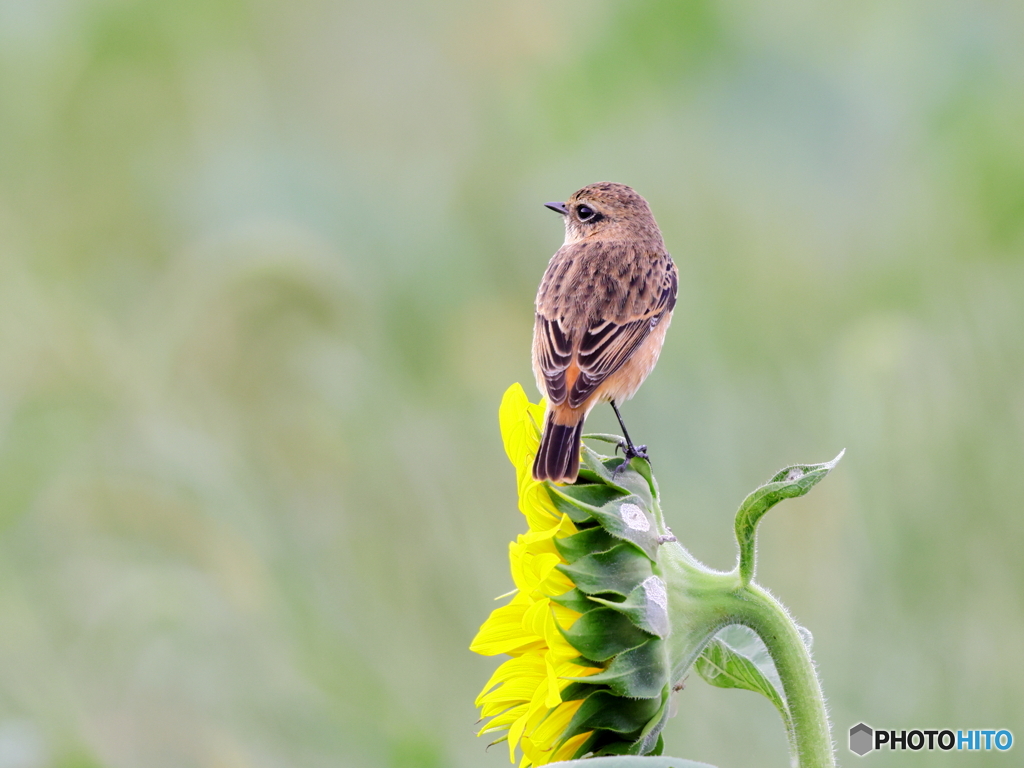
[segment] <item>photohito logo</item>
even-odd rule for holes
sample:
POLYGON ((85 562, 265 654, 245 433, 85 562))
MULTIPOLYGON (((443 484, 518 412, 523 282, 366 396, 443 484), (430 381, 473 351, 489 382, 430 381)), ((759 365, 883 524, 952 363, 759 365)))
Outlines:
POLYGON ((1005 751, 1010 749, 1013 743, 1013 735, 1008 729, 942 730, 876 730, 862 722, 849 729, 849 750, 862 757, 873 751, 882 749, 919 751, 925 749, 932 751, 937 749, 945 751, 955 750, 966 751, 1005 751))

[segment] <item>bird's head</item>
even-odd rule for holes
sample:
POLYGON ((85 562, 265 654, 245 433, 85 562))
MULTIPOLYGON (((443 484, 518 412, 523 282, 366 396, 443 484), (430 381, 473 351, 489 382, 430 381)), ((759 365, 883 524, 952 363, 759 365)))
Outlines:
POLYGON ((630 187, 612 182, 599 182, 584 187, 576 192, 566 202, 548 202, 545 206, 563 215, 566 229, 566 244, 587 240, 651 239, 661 240, 661 235, 647 201, 630 187))

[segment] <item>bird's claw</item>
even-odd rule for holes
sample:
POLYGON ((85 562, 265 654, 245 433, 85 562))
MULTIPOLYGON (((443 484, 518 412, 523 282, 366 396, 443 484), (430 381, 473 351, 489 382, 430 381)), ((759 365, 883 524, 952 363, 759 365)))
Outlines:
POLYGON ((627 460, 630 460, 635 457, 641 458, 647 461, 650 461, 646 445, 633 446, 632 449, 627 448, 626 453, 627 460))
POLYGON ((624 460, 614 469, 613 474, 617 474, 623 472, 629 467, 630 463, 633 458, 640 458, 650 462, 650 459, 648 454, 646 445, 634 446, 623 439, 616 446, 616 451, 623 450, 624 460))

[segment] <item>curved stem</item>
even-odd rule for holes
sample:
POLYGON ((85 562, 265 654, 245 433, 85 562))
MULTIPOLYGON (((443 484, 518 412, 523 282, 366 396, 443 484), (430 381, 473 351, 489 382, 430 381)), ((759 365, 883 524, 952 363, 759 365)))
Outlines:
POLYGON ((749 583, 737 594, 743 607, 736 610, 736 618, 755 631, 765 644, 781 680, 791 720, 787 725, 795 766, 802 768, 835 768, 836 764, 824 698, 811 656, 795 624, 783 606, 766 591, 755 583, 749 583))

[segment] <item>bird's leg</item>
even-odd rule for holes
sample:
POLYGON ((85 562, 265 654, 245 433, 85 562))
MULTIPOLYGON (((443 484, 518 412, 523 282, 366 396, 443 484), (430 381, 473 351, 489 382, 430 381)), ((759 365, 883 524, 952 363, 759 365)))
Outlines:
POLYGON ((627 430, 614 400, 613 399, 610 403, 618 420, 623 433, 624 439, 617 447, 623 450, 625 461, 616 468, 615 472, 623 471, 634 457, 638 457, 650 462, 646 445, 634 446, 628 434, 627 430))

